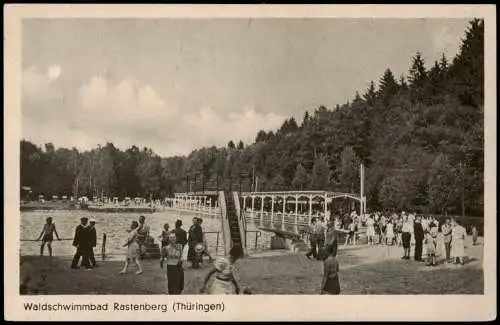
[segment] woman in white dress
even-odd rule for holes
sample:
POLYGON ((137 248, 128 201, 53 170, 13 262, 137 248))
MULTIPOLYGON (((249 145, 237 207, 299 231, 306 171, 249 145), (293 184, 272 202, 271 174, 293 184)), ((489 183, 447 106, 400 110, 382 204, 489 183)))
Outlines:
POLYGON ((370 245, 374 245, 375 228, 374 227, 375 222, 371 215, 369 216, 366 222, 366 226, 367 226, 366 230, 366 234, 369 246, 370 245))
POLYGON ((139 225, 137 221, 132 221, 132 222, 127 241, 122 247, 127 247, 125 265, 120 274, 126 274, 130 261, 134 261, 138 269, 136 273, 138 275, 142 273, 142 267, 139 260, 140 256, 140 247, 137 241, 137 233, 139 225))
POLYGON ((394 227, 393 222, 390 218, 388 222, 386 225, 386 234, 385 236, 386 240, 386 244, 392 246, 394 241, 395 234, 394 233, 394 227))
POLYGON ((463 265, 464 264, 465 250, 465 240, 466 232, 465 228, 461 226, 459 222, 453 219, 452 239, 451 244, 451 256, 455 264, 459 263, 463 265))
POLYGON ((217 258, 215 261, 213 270, 209 272, 205 278, 203 286, 200 292, 203 293, 208 292, 207 293, 211 295, 223 295, 240 294, 240 288, 233 274, 234 268, 234 264, 238 259, 242 257, 243 253, 241 246, 237 245, 230 249, 229 258, 217 258), (214 281, 210 288, 207 290, 207 284, 212 275, 216 275, 214 281))

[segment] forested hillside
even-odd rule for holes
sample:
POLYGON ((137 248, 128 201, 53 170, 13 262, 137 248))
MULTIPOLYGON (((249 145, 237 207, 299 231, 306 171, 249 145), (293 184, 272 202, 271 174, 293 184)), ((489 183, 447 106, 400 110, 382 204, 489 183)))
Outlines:
POLYGON ((359 163, 365 164, 366 193, 369 209, 391 208, 441 213, 447 208, 449 213, 479 215, 483 214, 484 128, 483 124, 484 72, 484 22, 477 19, 470 22, 458 54, 454 59, 443 56, 438 62, 424 62, 421 53, 416 53, 411 62, 409 72, 403 76, 396 76, 387 68, 379 80, 372 82, 369 88, 355 93, 351 102, 333 107, 319 107, 310 113, 306 112, 301 122, 291 118, 285 121, 281 127, 273 132, 259 131, 254 143, 245 145, 236 139, 223 148, 212 147, 195 150, 186 157, 159 157, 150 149, 133 147, 121 152, 110 143, 90 151, 80 152, 76 149, 56 148, 49 143, 42 149, 27 141, 21 141, 21 185, 31 187, 34 195, 72 195, 78 178, 78 194, 91 196, 96 193, 121 197, 137 195, 160 198, 178 191, 212 189, 231 186, 235 190, 250 191, 254 179, 258 179, 258 190, 291 190, 306 189, 359 192, 359 163))

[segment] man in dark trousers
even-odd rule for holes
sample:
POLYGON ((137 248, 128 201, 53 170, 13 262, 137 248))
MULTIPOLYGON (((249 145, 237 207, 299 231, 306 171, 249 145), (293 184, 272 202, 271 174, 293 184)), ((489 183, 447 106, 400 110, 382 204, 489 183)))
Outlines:
POLYGON ((81 257, 82 259, 81 265, 88 270, 92 269, 90 265, 89 256, 89 247, 91 247, 89 239, 89 228, 87 227, 88 221, 88 217, 81 217, 81 223, 76 228, 74 237, 73 244, 77 249, 71 264, 71 268, 75 269, 79 268, 78 263, 81 257))
POLYGON ((414 225, 415 248, 415 250, 414 257, 415 261, 423 261, 422 258, 422 252, 424 236, 424 231, 421 222, 421 216, 417 216, 414 225))
POLYGON ((202 229, 198 221, 198 217, 194 217, 193 220, 193 224, 190 228, 188 232, 188 243, 189 247, 188 254, 188 260, 192 262, 192 267, 195 269, 199 268, 199 261, 196 257, 195 250, 196 245, 202 243, 203 243, 203 236, 202 229))
POLYGON ((93 249, 96 247, 97 241, 97 236, 95 226, 96 221, 92 218, 89 222, 89 240, 90 244, 89 251, 89 261, 90 263, 93 268, 98 266, 95 258, 93 249))

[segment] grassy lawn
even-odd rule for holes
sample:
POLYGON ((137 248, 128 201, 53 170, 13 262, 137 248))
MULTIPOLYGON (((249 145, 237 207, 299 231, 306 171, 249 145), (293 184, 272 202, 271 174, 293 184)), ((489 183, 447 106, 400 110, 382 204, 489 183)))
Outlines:
MULTIPOLYGON (((462 266, 440 264, 436 267, 426 267, 424 263, 399 259, 403 250, 398 247, 370 247, 364 246, 341 248, 339 251, 341 294, 482 294, 484 283, 482 262, 483 245, 473 246, 469 245, 466 251, 469 257, 466 265, 462 266)), ((22 256, 21 261, 21 281, 27 276, 31 277, 27 287, 27 294, 112 294, 116 295, 137 294, 164 294, 165 284, 164 276, 158 261, 143 261, 144 273, 140 275, 135 275, 135 267, 131 266, 128 274, 118 275, 123 262, 111 261, 100 262, 100 266, 91 271, 69 269, 70 258, 53 258, 34 256, 22 256)), ((315 294, 319 292, 322 270, 322 263, 314 260, 309 260, 301 253, 276 256, 251 257, 241 260, 237 267, 237 275, 242 287, 249 287, 254 294, 315 294)), ((203 278, 210 268, 207 262, 199 271, 188 268, 185 272, 185 294, 197 294, 201 286, 203 278)))

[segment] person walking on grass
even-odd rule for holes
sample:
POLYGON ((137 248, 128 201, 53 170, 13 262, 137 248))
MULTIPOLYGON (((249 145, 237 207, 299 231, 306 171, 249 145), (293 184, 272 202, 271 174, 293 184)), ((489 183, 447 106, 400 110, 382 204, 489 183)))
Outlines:
POLYGON ((138 227, 136 233, 136 240, 139 246, 139 258, 144 258, 147 253, 146 244, 147 240, 149 237, 150 231, 150 227, 145 222, 145 216, 141 215, 139 219, 138 227))
POLYGON ((162 247, 162 255, 160 263, 160 267, 164 270, 165 274, 165 279, 167 283, 167 290, 169 295, 180 295, 184 289, 184 265, 185 261, 183 259, 183 245, 176 242, 176 237, 175 233, 170 233, 167 245, 162 247))
POLYGON ((40 248, 40 256, 43 256, 44 252, 44 248, 46 244, 47 245, 49 256, 52 257, 52 247, 51 245, 55 235, 58 241, 60 241, 60 238, 57 232, 55 224, 52 220, 53 220, 51 216, 46 218, 46 223, 45 223, 39 236, 36 240, 37 241, 38 241, 42 238, 42 242, 40 248))
POLYGON ((89 261, 92 267, 98 267, 95 257, 94 253, 94 249, 97 245, 97 236, 95 227, 95 223, 96 223, 95 219, 91 219, 89 223, 89 261))
POLYGON ((131 224, 130 229, 127 231, 129 232, 127 240, 123 246, 127 248, 126 253, 126 257, 124 266, 120 274, 124 274, 127 273, 128 268, 130 261, 134 261, 138 269, 136 272, 137 276, 143 272, 141 264, 139 260, 140 258, 140 246, 137 240, 137 236, 139 228, 139 223, 134 220, 131 224))
POLYGON ((326 251, 328 257, 324 260, 323 265, 323 276, 321 284, 320 295, 329 294, 336 295, 340 294, 339 268, 339 264, 336 257, 337 253, 337 244, 328 245, 326 251))

